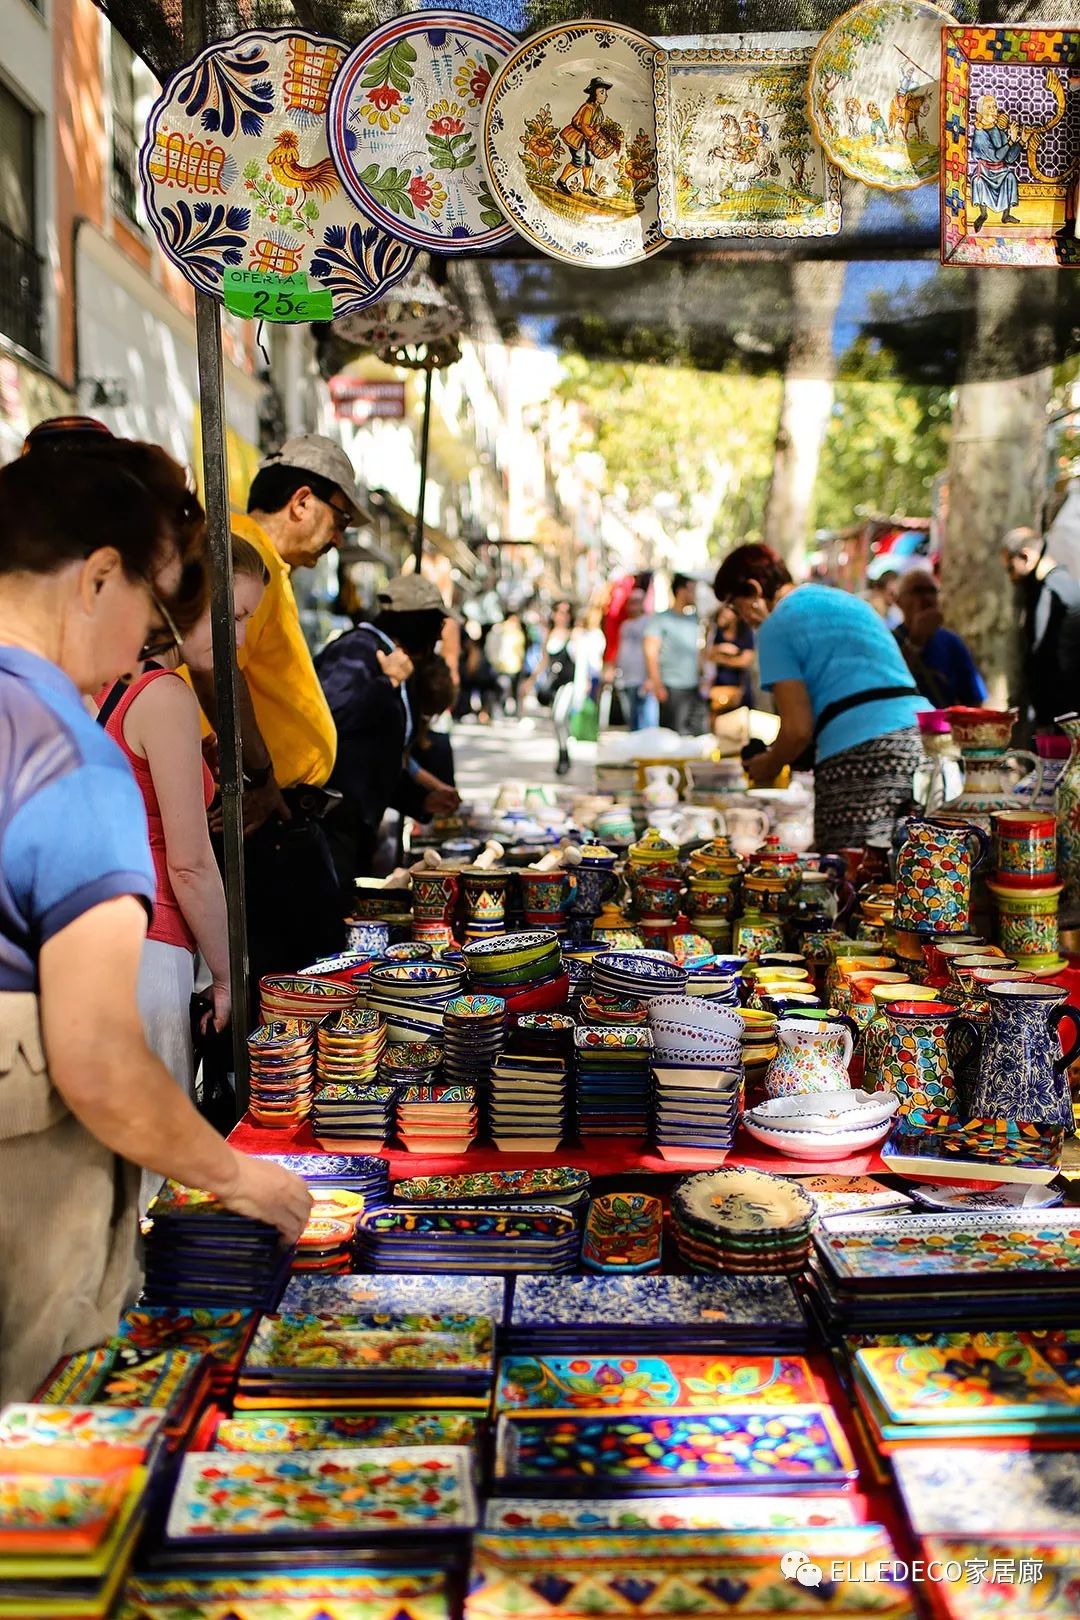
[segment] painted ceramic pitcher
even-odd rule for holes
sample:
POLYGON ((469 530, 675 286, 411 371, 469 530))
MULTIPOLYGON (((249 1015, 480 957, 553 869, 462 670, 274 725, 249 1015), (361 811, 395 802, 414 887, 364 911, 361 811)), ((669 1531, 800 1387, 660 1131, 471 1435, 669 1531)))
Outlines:
POLYGON ((849 1020, 844 1017, 801 1018, 782 1016, 777 1027, 778 1051, 770 1063, 764 1081, 764 1089, 770 1098, 807 1093, 831 1092, 851 1088, 848 1068, 853 1056, 853 1031, 849 1020))
POLYGON ((956 933, 969 927, 972 876, 988 855, 989 840, 984 830, 971 824, 932 818, 926 819, 912 818, 907 824, 907 835, 897 857, 894 921, 898 929, 928 933, 956 933))
POLYGON ((1060 1125, 1071 1135, 1075 1130, 1068 1074, 1069 1065, 1080 1055, 1080 1012, 1065 1003, 1066 989, 1053 985, 1030 982, 1000 982, 985 986, 990 1009, 989 1028, 984 1039, 978 1077, 970 1108, 974 1117, 1012 1119, 1032 1123, 1060 1125), (1070 1049, 1062 1056, 1057 1031, 1065 1018, 1073 1020, 1073 1041, 1070 1049))
POLYGON ((1066 887, 1061 903, 1062 912, 1071 924, 1080 911, 1080 713, 1070 713, 1059 718, 1057 722, 1068 735, 1071 745, 1070 756, 1058 781, 1055 797, 1055 809, 1058 827, 1058 874, 1066 887))
POLYGON ((958 1036, 963 1032, 973 1046, 977 1037, 970 1021, 960 1016, 956 1007, 942 1002, 910 1000, 887 1003, 882 1011, 888 1027, 881 1046, 874 1082, 874 1090, 893 1090, 899 1098, 899 1115, 905 1118, 917 1110, 957 1113, 957 1092, 954 1066, 958 1036))

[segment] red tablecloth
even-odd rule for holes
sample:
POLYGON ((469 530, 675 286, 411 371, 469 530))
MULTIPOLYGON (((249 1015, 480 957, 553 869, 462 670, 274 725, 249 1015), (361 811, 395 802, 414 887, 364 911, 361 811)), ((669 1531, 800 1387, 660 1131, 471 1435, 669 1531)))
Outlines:
MULTIPOLYGON (((465 1155, 420 1155, 386 1149, 381 1155, 388 1160, 392 1179, 522 1167, 566 1165, 587 1170, 595 1178, 634 1174, 683 1175, 701 1166, 672 1163, 638 1144, 618 1138, 594 1138, 586 1146, 566 1148, 552 1154, 504 1154, 490 1148, 474 1147, 465 1155)), ((851 1175, 883 1173, 885 1169, 877 1150, 834 1162, 793 1159, 754 1145, 751 1139, 740 1133, 726 1163, 787 1174, 833 1173, 851 1175)), ((254 1154, 322 1152, 307 1123, 284 1130, 260 1128, 246 1115, 230 1133, 229 1141, 238 1149, 254 1154)))

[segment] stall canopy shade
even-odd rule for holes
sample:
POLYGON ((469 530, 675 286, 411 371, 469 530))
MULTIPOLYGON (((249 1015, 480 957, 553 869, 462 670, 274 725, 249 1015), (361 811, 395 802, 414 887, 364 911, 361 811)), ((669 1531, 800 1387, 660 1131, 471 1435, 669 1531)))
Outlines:
MULTIPOLYGON (((828 238, 674 244, 646 263, 617 270, 590 270, 552 261, 515 236, 498 254, 449 264, 449 279, 468 316, 468 331, 558 345, 592 358, 684 363, 708 370, 733 366, 760 372, 797 367, 811 375, 857 364, 868 348, 885 352, 901 378, 945 387, 962 378, 1017 376, 1062 359, 1080 348, 1080 271, 943 269, 938 259, 938 191, 935 184, 901 193, 874 193, 846 181, 844 230, 828 238)), ((386 19, 418 8, 367 0, 98 0, 102 10, 155 72, 164 78, 191 56, 199 43, 259 27, 300 26, 353 42, 386 19)), ((685 42, 722 34, 824 29, 847 8, 847 0, 688 0, 681 4, 569 0, 459 0, 457 8, 490 18, 522 36, 543 26, 590 15, 621 22, 657 38, 685 42)), ((954 8, 963 22, 1076 22, 1075 0, 1002 0, 994 6, 964 0, 954 8)), ((337 369, 349 355, 329 340, 324 344, 323 369, 337 369)))

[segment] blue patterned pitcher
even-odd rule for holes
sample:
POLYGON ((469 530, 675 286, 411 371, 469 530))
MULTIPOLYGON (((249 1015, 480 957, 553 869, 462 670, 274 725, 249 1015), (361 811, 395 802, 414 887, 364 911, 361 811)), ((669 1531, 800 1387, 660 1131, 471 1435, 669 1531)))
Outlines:
POLYGON ((1080 1012, 1065 1003, 1066 990, 1056 985, 1012 981, 986 985, 986 998, 990 1006, 990 1025, 983 1042, 978 1077, 969 1108, 973 1117, 1008 1119, 1063 1127, 1068 1135, 1075 1130, 1068 1069, 1080 1053, 1080 1012), (1071 1048, 1062 1056, 1057 1031, 1065 1017, 1073 1019, 1074 1037, 1071 1048))

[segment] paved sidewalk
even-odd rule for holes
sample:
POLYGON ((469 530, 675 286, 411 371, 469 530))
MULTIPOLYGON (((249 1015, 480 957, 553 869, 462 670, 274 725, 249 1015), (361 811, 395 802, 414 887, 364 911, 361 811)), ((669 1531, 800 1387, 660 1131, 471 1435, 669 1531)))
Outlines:
POLYGON ((529 784, 550 783, 578 789, 592 788, 597 745, 570 742, 572 769, 566 777, 558 778, 555 773, 557 750, 552 726, 547 718, 528 715, 521 719, 498 719, 485 726, 469 721, 455 722, 452 730, 457 786, 464 800, 492 798, 499 787, 508 782, 529 784))

